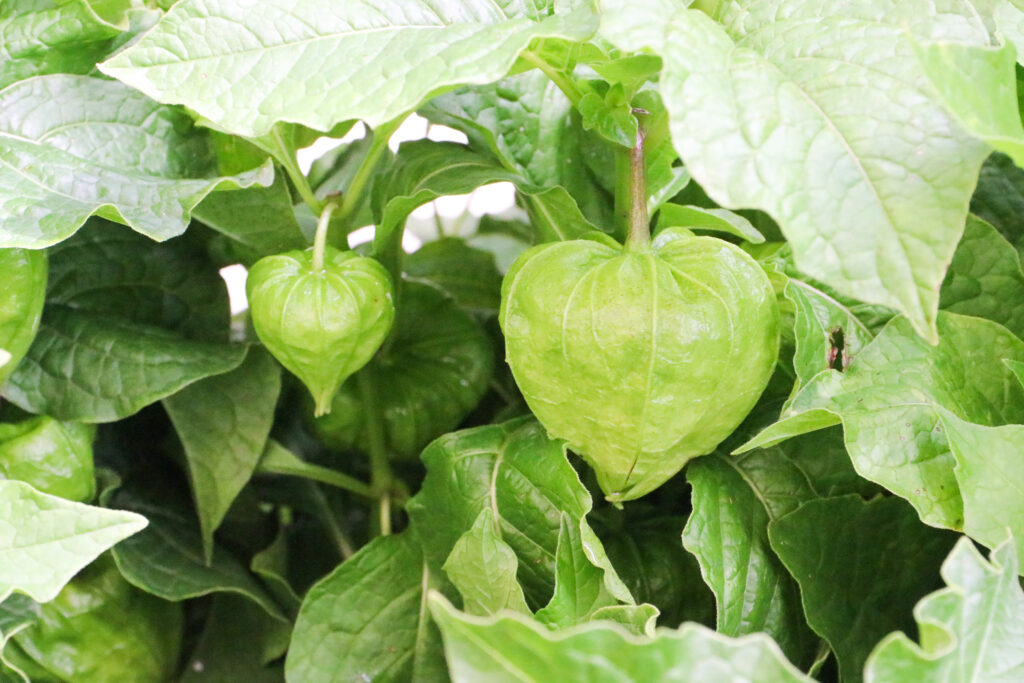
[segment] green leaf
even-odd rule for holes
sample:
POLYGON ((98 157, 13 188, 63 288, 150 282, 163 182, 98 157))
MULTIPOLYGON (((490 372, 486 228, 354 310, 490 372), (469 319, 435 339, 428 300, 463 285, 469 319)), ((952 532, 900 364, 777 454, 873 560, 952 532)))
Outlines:
POLYGON ((132 323, 120 318, 79 311, 58 304, 46 307, 39 332, 25 359, 4 387, 4 396, 27 411, 48 414, 58 419, 91 422, 109 422, 126 417, 200 379, 232 370, 242 362, 246 353, 246 347, 187 340, 163 329, 132 323))
POLYGON ((554 593, 550 602, 536 613, 536 620, 554 629, 566 628, 591 620, 600 609, 618 605, 618 601, 605 585, 604 570, 594 565, 586 555, 578 521, 574 524, 563 512, 556 554, 556 568, 554 593))
POLYGON ((307 247, 308 243, 301 230, 293 209, 292 199, 283 174, 277 173, 271 186, 263 187, 257 186, 230 192, 216 192, 209 195, 193 210, 193 216, 212 229, 238 243, 252 252, 251 263, 264 256, 307 247))
POLYGON ((942 576, 948 587, 930 595, 919 602, 913 611, 920 633, 920 646, 902 633, 893 633, 880 642, 869 658, 864 671, 867 683, 915 683, 919 681, 970 680, 1009 683, 1024 677, 1024 644, 1019 636, 1024 626, 1024 595, 1018 581, 1017 553, 1012 540, 1004 542, 992 552, 991 561, 987 563, 968 539, 962 538, 942 565, 942 576))
POLYGON ((996 47, 986 43, 970 44, 946 42, 931 42, 916 46, 922 67, 945 105, 968 132, 992 147, 1008 155, 1019 165, 1024 165, 1024 132, 1018 107, 1016 88, 1016 50, 1011 42, 996 47))
POLYGON ((51 0, 47 2, 10 2, 0 9, 0 33, 5 37, 0 46, 0 88, 33 76, 52 73, 69 73, 86 74, 94 68, 95 63, 111 51, 115 37, 128 26, 127 12, 132 4, 130 0, 117 0, 96 2, 92 0, 51 0))
POLYGON ((177 667, 184 621, 182 606, 161 600, 138 589, 124 580, 109 556, 103 555, 76 575, 53 600, 38 607, 36 621, 13 636, 13 640, 25 654, 60 680, 128 681, 167 680, 177 667))
POLYGON ((377 255, 388 254, 396 249, 401 237, 401 229, 409 215, 418 207, 444 195, 465 194, 483 185, 503 181, 515 183, 520 191, 529 196, 536 229, 541 241, 576 238, 596 228, 584 218, 572 197, 562 187, 542 188, 529 183, 517 173, 500 167, 463 145, 420 140, 402 144, 395 164, 387 175, 378 179, 373 188, 375 205, 380 216, 374 242, 377 255))
POLYGON ((403 260, 406 279, 432 284, 446 292, 463 308, 474 312, 495 314, 500 306, 501 275, 497 269, 493 255, 468 245, 463 239, 446 237, 426 244, 403 260))
POLYGON ((831 415, 842 420, 846 445, 857 473, 910 501, 926 524, 960 530, 965 526, 962 496, 953 471, 954 460, 946 433, 939 424, 942 409, 974 424, 993 426, 1024 421, 1024 391, 1003 359, 1024 360, 1024 343, 1000 325, 982 319, 939 312, 940 343, 933 347, 917 337, 906 318, 896 318, 867 346, 844 374, 826 370, 810 381, 792 401, 780 420, 743 446, 743 450, 816 428, 831 415))
POLYGON ((535 622, 519 615, 506 613, 499 617, 481 618, 461 614, 435 593, 429 603, 432 615, 441 628, 451 675, 454 683, 468 683, 482 680, 515 683, 583 680, 593 683, 615 683, 677 680, 692 683, 719 683, 723 680, 740 680, 752 683, 784 683, 810 680, 789 663, 771 640, 762 634, 732 639, 695 624, 687 624, 677 631, 661 630, 655 638, 637 638, 618 626, 600 622, 552 633, 535 622))
POLYGON ((1024 169, 1018 168, 1008 156, 998 153, 993 153, 983 166, 978 181, 978 185, 971 202, 971 211, 990 223, 1024 256, 1024 209, 1024 169))
POLYGON ((0 681, 15 683, 32 683, 29 673, 35 674, 35 671, 27 672, 23 669, 32 668, 34 663, 21 653, 20 649, 11 642, 11 637, 37 620, 38 604, 26 595, 16 593, 12 595, 0 605, 0 681))
POLYGON ((279 604, 286 606, 290 614, 294 614, 302 603, 287 577, 290 560, 288 538, 288 528, 282 524, 271 544, 253 556, 250 566, 251 571, 262 579, 279 604))
POLYGON ((230 309, 227 290, 215 266, 190 234, 159 244, 123 226, 98 218, 92 218, 73 236, 48 250, 50 257, 50 276, 47 291, 47 304, 58 303, 82 311, 120 316, 137 323, 152 325, 181 333, 186 337, 208 341, 227 341, 230 322, 230 309))
POLYGON ((439 89, 464 83, 489 82, 506 75, 518 55, 534 38, 553 37, 584 41, 596 31, 597 15, 589 3, 511 1, 507 2, 423 0, 397 8, 384 0, 361 0, 339 7, 328 0, 262 3, 258 12, 221 0, 212 3, 182 0, 140 41, 101 65, 100 70, 137 88, 157 101, 186 105, 225 130, 252 137, 264 134, 278 120, 294 121, 324 131, 337 122, 359 118, 374 128, 411 110, 439 89), (217 27, 216 36, 187 28, 199 24, 217 27), (315 85, 294 75, 316 73, 315 85))
POLYGON ((490 340, 477 321, 436 288, 425 284, 407 282, 402 289, 395 321, 387 347, 342 386, 334 399, 330 413, 315 420, 315 431, 327 445, 342 450, 371 451, 367 411, 374 409, 365 402, 360 386, 365 381, 372 389, 384 428, 386 445, 390 453, 398 459, 415 458, 430 441, 455 428, 477 404, 486 390, 493 372, 494 356, 490 340))
POLYGON ((0 386, 12 374, 30 347, 38 329, 46 294, 48 265, 46 253, 42 251, 15 249, 0 249, 0 270, 4 275, 4 286, 0 293, 0 386))
POLYGON ((283 639, 286 647, 291 626, 269 617, 252 602, 230 594, 217 594, 203 630, 180 679, 180 683, 232 683, 241 680, 251 683, 279 683, 284 680, 282 665, 267 662, 281 655, 279 642, 283 639))
POLYGON ((158 104, 120 83, 85 76, 57 75, 34 77, 0 90, 0 209, 6 217, 0 228, 0 246, 42 248, 68 238, 94 213, 118 221, 157 241, 184 233, 192 208, 213 190, 270 183, 270 165, 231 177, 213 177, 207 136, 182 112, 158 104))
POLYGON ((199 526, 191 511, 166 488, 166 482, 150 482, 117 488, 105 497, 104 504, 110 507, 130 510, 144 514, 150 523, 146 531, 115 547, 113 556, 121 573, 130 583, 147 592, 167 600, 179 601, 219 592, 237 593, 259 605, 270 616, 285 622, 281 610, 256 579, 237 559, 221 546, 215 546, 210 561, 206 562, 199 526))
POLYGON ((77 503, 39 492, 21 481, 1 480, 0 485, 0 506, 5 523, 0 529, 0 553, 5 559, 0 565, 0 600, 6 599, 14 591, 20 591, 38 602, 46 602, 54 598, 73 576, 105 550, 146 527, 147 518, 133 512, 109 510, 77 503))
POLYGON ((942 40, 987 43, 989 34, 967 3, 955 5, 939 16, 927 0, 896 3, 824 4, 811 0, 762 0, 751 5, 732 0, 719 4, 714 21, 701 11, 674 12, 660 33, 648 26, 616 38, 635 48, 639 44, 659 51, 664 61, 660 88, 670 115, 673 142, 694 178, 721 206, 759 208, 773 216, 792 245, 799 269, 849 295, 905 312, 917 332, 934 342, 939 285, 963 227, 964 209, 987 149, 960 128, 945 108, 923 70, 914 49, 915 41, 942 40), (915 126, 906 125, 907 110, 915 111, 915 126))
POLYGON ((810 661, 816 648, 816 640, 804 623, 797 585, 769 546, 767 527, 771 518, 757 491, 744 480, 743 471, 725 457, 708 456, 692 461, 687 468, 687 479, 693 489, 693 511, 683 533, 683 545, 696 556, 705 580, 715 594, 717 606, 717 632, 732 637, 763 632, 776 639, 787 656, 800 664, 810 661))
POLYGON ((369 498, 373 498, 373 492, 368 485, 336 470, 306 462, 284 447, 278 442, 272 438, 267 441, 266 448, 258 465, 257 473, 264 474, 276 474, 301 477, 355 492, 369 498))
POLYGON ((439 587, 444 578, 429 568, 418 544, 409 533, 376 538, 311 589, 307 594, 297 620, 286 662, 287 680, 310 682, 367 679, 377 681, 445 681, 439 633, 427 615, 427 594, 429 589, 439 587))
POLYGON ((183 444, 200 523, 205 558, 209 561, 213 550, 213 535, 236 497, 252 476, 262 456, 273 421, 275 408, 281 388, 281 369, 271 356, 260 348, 254 347, 249 350, 246 360, 234 370, 200 380, 164 400, 164 405, 183 444))
POLYGON ((96 428, 92 425, 70 422, 61 422, 44 415, 32 417, 15 423, 0 423, 0 474, 3 478, 24 481, 40 492, 79 502, 90 502, 96 493, 92 445, 96 435, 96 428))
POLYGON ((679 540, 686 518, 658 516, 649 510, 639 515, 637 521, 628 521, 621 528, 602 536, 602 541, 612 565, 637 602, 653 604, 660 612, 658 620, 661 625, 674 628, 687 620, 707 625, 714 625, 716 612, 714 595, 704 581, 696 558, 684 549, 679 540))
POLYGON ((481 511, 473 526, 458 539, 443 567, 449 579, 459 591, 463 599, 463 609, 471 614, 484 615, 493 614, 503 609, 508 609, 530 615, 522 590, 516 579, 518 561, 514 551, 502 539, 492 509, 485 507, 481 511))
POLYGON ((522 418, 501 424, 469 429, 443 436, 431 444, 421 455, 428 472, 419 492, 406 506, 412 525, 421 540, 429 561, 440 566, 463 533, 471 528, 482 510, 489 507, 494 512, 502 540, 515 551, 519 561, 518 577, 528 601, 534 607, 548 603, 554 589, 557 547, 563 512, 574 521, 582 519, 591 508, 590 496, 566 458, 563 444, 548 438, 543 428, 534 419, 522 418))
POLYGON ((813 500, 773 522, 769 528, 771 546, 800 585, 802 601, 809 625, 828 641, 837 658, 842 681, 860 681, 864 663, 873 646, 888 632, 897 629, 911 631, 910 612, 915 602, 938 582, 934 570, 951 548, 956 538, 953 534, 923 526, 911 507, 897 498, 876 498, 869 503, 855 495, 813 500))
POLYGON ((794 303, 796 311, 794 323, 794 333, 796 345, 793 361, 798 380, 797 388, 819 373, 830 369, 845 370, 874 336, 849 308, 814 286, 797 279, 788 278, 784 291, 786 298, 794 303))
POLYGON ((733 212, 723 209, 707 209, 695 206, 684 206, 676 204, 668 203, 660 206, 658 220, 658 229, 673 227, 720 232, 734 235, 754 244, 760 244, 765 242, 764 236, 745 218, 733 212))
POLYGON ((962 314, 985 318, 1000 323, 1020 338, 1024 338, 1024 272, 1019 254, 991 225, 971 215, 968 220, 965 232, 952 261, 942 288, 940 305, 943 309, 962 314))
MULTIPOLYGON (((954 472, 963 500, 965 533, 991 548, 995 548, 1005 539, 1008 528, 1015 537, 1024 537, 1024 471, 1020 466, 1021 446, 1024 442, 1024 425, 1017 424, 994 427, 971 424, 947 410, 939 409, 939 415, 947 436, 956 465, 954 472)), ((1019 560, 1024 559, 1024 548, 1019 548, 1019 560)))

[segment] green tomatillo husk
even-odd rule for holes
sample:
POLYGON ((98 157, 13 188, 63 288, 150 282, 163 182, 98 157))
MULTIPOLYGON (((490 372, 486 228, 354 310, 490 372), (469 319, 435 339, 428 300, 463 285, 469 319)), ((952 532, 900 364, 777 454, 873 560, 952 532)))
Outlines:
POLYGON ((689 459, 711 452, 750 412, 769 380, 777 358, 779 341, 778 311, 773 290, 762 268, 738 247, 716 238, 694 236, 686 230, 663 230, 653 242, 625 248, 610 242, 584 239, 537 246, 521 255, 504 279, 500 320, 506 340, 507 360, 529 406, 552 436, 563 439, 594 468, 601 488, 612 503, 633 499, 652 491, 678 472, 689 459))
POLYGON ((310 390, 315 402, 316 415, 329 413, 334 395, 346 379, 369 361, 388 335, 395 316, 392 281, 384 267, 374 259, 326 246, 322 268, 314 268, 313 250, 295 251, 266 257, 257 262, 249 272, 247 287, 252 322, 257 335, 271 353, 310 390))

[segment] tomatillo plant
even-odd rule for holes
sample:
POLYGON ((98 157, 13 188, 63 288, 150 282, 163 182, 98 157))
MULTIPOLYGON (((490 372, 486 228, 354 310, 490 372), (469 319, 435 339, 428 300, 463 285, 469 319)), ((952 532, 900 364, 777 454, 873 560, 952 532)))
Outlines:
POLYGON ((0 681, 526 681, 828 682, 1023 681, 1024 439, 1024 127, 1018 94, 1024 12, 1016 0, 582 0, 7 0, 0 4, 0 666, 0 681), (425 210, 439 198, 473 195, 455 218, 425 210), (484 195, 508 200, 480 213, 484 195))

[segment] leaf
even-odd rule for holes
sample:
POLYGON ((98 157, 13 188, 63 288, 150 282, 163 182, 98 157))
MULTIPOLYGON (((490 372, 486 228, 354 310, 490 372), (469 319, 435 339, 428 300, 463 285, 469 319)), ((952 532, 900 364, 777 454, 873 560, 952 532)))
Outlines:
POLYGON ((278 683, 284 679, 281 664, 270 664, 267 657, 280 647, 275 643, 283 638, 286 646, 290 626, 269 617, 251 602, 230 594, 217 594, 203 630, 180 679, 181 683, 230 683, 241 680, 251 683, 278 683))
POLYGON ((992 552, 990 563, 985 561, 968 539, 962 537, 942 566, 942 577, 949 586, 924 598, 913 610, 919 626, 921 644, 914 643, 904 633, 893 633, 880 642, 869 658, 865 670, 865 680, 869 683, 907 683, 929 680, 971 680, 1009 683, 1024 676, 1024 647, 1020 636, 1024 626, 1024 595, 1018 582, 1017 552, 1011 539, 1003 543, 992 552))
POLYGON ((1024 169, 1018 168, 1009 157, 999 153, 993 153, 983 166, 978 181, 978 185, 971 202, 971 211, 990 223, 1024 256, 1024 220, 1020 220, 1024 212, 1024 169))
POLYGON ((292 200, 283 174, 276 174, 274 182, 266 187, 255 186, 231 192, 216 192, 209 195, 192 211, 194 217, 217 232, 240 244, 252 252, 252 262, 264 256, 307 247, 308 243, 301 230, 293 209, 292 200))
POLYGON ((270 165, 230 177, 213 177, 207 138, 183 112, 156 104, 141 94, 117 82, 83 76, 57 74, 32 78, 0 90, 0 209, 5 217, 0 232, 0 246, 43 248, 70 237, 93 213, 122 222, 158 242, 183 233, 187 226, 191 209, 213 190, 270 183, 270 165))
POLYGON ((237 559, 221 546, 215 546, 210 561, 206 562, 199 526, 190 510, 170 492, 166 490, 166 482, 148 482, 119 487, 105 496, 104 505, 143 513, 150 523, 146 531, 115 547, 113 555, 121 574, 136 587, 166 600, 179 601, 219 592, 239 594, 260 606, 268 615, 282 621, 286 620, 280 609, 255 578, 237 559))
POLYGON ((267 441, 265 450, 258 464, 257 473, 262 474, 276 474, 300 477, 316 481, 359 493, 369 498, 373 497, 372 491, 368 485, 357 480, 336 470, 306 462, 284 447, 278 442, 272 438, 267 441))
POLYGON ((378 179, 373 188, 375 211, 380 215, 374 241, 376 254, 388 254, 401 237, 401 229, 409 215, 418 207, 444 195, 465 194, 483 185, 502 181, 515 183, 520 191, 531 197, 530 204, 536 216, 534 222, 541 241, 575 238, 595 229, 582 215, 574 200, 560 186, 546 189, 532 185, 516 173, 502 168, 463 145, 420 140, 402 144, 395 164, 387 175, 378 179))
POLYGON ((0 386, 12 374, 30 347, 38 328, 45 300, 48 272, 48 259, 45 252, 36 250, 0 249, 0 270, 4 275, 4 286, 0 293, 0 386))
POLYGON ((106 549, 148 526, 146 518, 133 512, 108 510, 77 503, 39 492, 23 482, 0 479, 0 518, 5 521, 0 527, 0 551, 5 559, 0 565, 0 601, 5 600, 14 591, 22 592, 38 602, 46 602, 54 598, 73 576, 106 549))
POLYGON ((96 488, 92 447, 96 434, 95 426, 81 423, 61 422, 42 414, 12 423, 0 423, 0 474, 3 478, 24 481, 40 492, 79 502, 90 502, 95 496, 96 488))
POLYGON ((757 492, 745 482, 740 470, 725 457, 708 456, 692 461, 687 468, 687 480, 693 488, 693 511, 683 532, 682 541, 685 548, 696 556, 705 580, 715 594, 717 606, 717 632, 732 637, 763 632, 777 640, 783 652, 800 664, 810 660, 816 647, 815 638, 805 624, 800 605, 798 587, 769 546, 767 527, 771 518, 757 492))
POLYGON ((63 304, 76 310, 121 316, 137 323, 152 325, 179 332, 187 337, 209 341, 227 341, 230 322, 230 307, 225 284, 205 251, 189 235, 157 243, 123 226, 98 218, 91 218, 75 235, 47 250, 50 257, 50 275, 47 291, 47 302, 63 304))
POLYGON ((421 458, 428 470, 420 491, 406 506, 412 526, 421 540, 429 562, 441 565, 464 532, 471 529, 482 509, 490 507, 500 528, 500 536, 516 553, 519 563, 518 576, 529 604, 540 607, 548 602, 554 590, 557 546, 563 512, 575 521, 582 519, 591 508, 590 496, 565 456, 564 445, 547 437, 542 427, 534 419, 523 418, 500 424, 464 430, 443 436, 426 448, 421 458))
POLYGON ((15 593, 0 605, 0 680, 7 682, 23 683, 31 683, 31 678, 21 667, 26 665, 23 655, 17 650, 17 646, 11 642, 12 636, 34 623, 37 618, 38 604, 26 595, 15 593))
POLYGON ((167 602, 139 590, 123 579, 110 556, 105 554, 80 571, 52 601, 38 606, 36 621, 13 636, 13 642, 30 658, 60 680, 167 680, 176 671, 183 633, 183 608, 179 605, 167 602))
POLYGON ((957 313, 985 318, 1000 323, 1020 338, 1024 338, 1024 273, 1018 253, 991 225, 971 215, 943 285, 940 304, 943 309, 957 313))
POLYGON ((721 232, 734 235, 754 244, 760 244, 765 242, 764 236, 745 218, 733 212, 723 209, 707 209, 695 206, 684 206, 676 204, 668 203, 661 206, 659 210, 658 223, 658 229, 673 227, 721 232))
POLYGON ((992 147, 1008 155, 1019 165, 1024 164, 1024 127, 1021 123, 1016 91, 1016 51, 1011 43, 995 46, 946 42, 928 42, 917 47, 922 67, 946 106, 967 131, 992 147))
POLYGON ((491 509, 486 507, 481 511, 474 525, 458 539, 443 567, 449 579, 459 591, 463 599, 463 609, 471 614, 484 615, 493 614, 504 609, 531 614, 516 578, 518 563, 515 553, 502 539, 491 509))
POLYGON ((497 269, 493 255, 482 250, 469 246, 462 238, 446 237, 425 244, 419 249, 406 257, 403 264, 407 279, 432 284, 446 292, 463 308, 474 312, 495 314, 500 306, 501 275, 497 269))
MULTIPOLYGON (((964 510, 964 532, 994 550, 1005 539, 1008 528, 1014 537, 1024 536, 1024 476, 1020 465, 1024 432, 1024 425, 1017 424, 994 427, 973 424, 959 418, 948 410, 940 409, 939 416, 949 440, 951 450, 956 463, 954 473, 962 495, 964 510)), ((1024 558, 1024 548, 1020 548, 1018 560, 1024 558)))
POLYGON ((101 70, 162 102, 184 104, 226 130, 251 137, 263 134, 278 120, 294 121, 324 131, 340 120, 362 119, 373 128, 415 108, 429 95, 448 86, 497 80, 508 72, 519 53, 534 39, 548 36, 584 41, 596 30, 597 16, 589 3, 530 2, 513 0, 499 5, 481 0, 454 3, 443 0, 420 0, 403 6, 400 12, 383 0, 361 0, 339 7, 328 0, 262 3, 256 12, 225 1, 209 2, 182 0, 141 40, 101 65, 101 70), (195 25, 217 26, 216 35, 187 28, 195 25), (295 75, 316 73, 315 86, 295 75))
POLYGON ((934 568, 949 551, 955 539, 953 534, 923 526, 910 506, 897 498, 876 498, 869 502, 853 495, 811 501, 771 523, 768 531, 772 547, 800 585, 802 601, 809 625, 828 641, 837 658, 842 681, 860 681, 864 663, 874 645, 888 632, 897 629, 911 630, 910 611, 914 603, 935 585, 934 568))
MULTIPOLYGON (((798 268, 851 296, 905 312, 917 332, 934 342, 938 288, 962 230, 966 204, 987 148, 958 127, 935 92, 916 56, 915 41, 936 40, 988 43, 988 32, 967 4, 956 3, 940 16, 927 0, 896 3, 823 4, 814 0, 762 0, 752 3, 720 2, 714 20, 698 10, 674 12, 660 35, 646 27, 613 37, 627 47, 647 46, 660 52, 664 62, 660 89, 671 117, 672 139, 689 171, 718 205, 761 209, 773 216, 792 245, 798 268), (915 111, 915 126, 906 126, 906 111, 915 111)), ((642 3, 618 1, 629 9, 642 3)))
POLYGON ((416 540, 408 533, 376 538, 308 591, 298 616, 285 666, 287 679, 312 683, 337 680, 422 681, 445 680, 439 633, 427 615, 427 591, 439 587, 444 579, 430 569, 416 540))
POLYGON ((946 434, 939 424, 942 408, 971 423, 992 426, 1024 421, 1024 391, 1003 360, 1024 360, 1024 343, 1000 325, 982 319, 941 312, 938 319, 940 343, 933 347, 917 337, 906 318, 895 318, 861 353, 844 375, 829 370, 818 375, 796 396, 778 421, 743 446, 741 450, 772 443, 799 432, 815 430, 829 413, 843 421, 846 445, 857 473, 910 501, 926 524, 959 530, 965 526, 962 496, 953 471, 954 461, 946 434), (794 430, 796 420, 808 423, 794 430))
POLYGON ((550 602, 535 614, 537 621, 554 629, 561 629, 580 624, 593 619, 600 610, 618 605, 618 600, 607 588, 604 581, 604 570, 594 565, 586 555, 578 521, 575 525, 563 512, 556 554, 556 569, 554 593, 550 602))
POLYGON ((637 521, 627 521, 623 527, 601 537, 608 556, 620 577, 639 604, 650 603, 657 607, 660 613, 658 620, 661 625, 673 628, 688 620, 707 625, 715 625, 716 609, 714 595, 704 581, 696 558, 682 547, 680 537, 686 518, 657 516, 651 511, 646 511, 637 521))
POLYGON ((295 614, 302 602, 287 578, 289 561, 288 529, 283 524, 271 544, 253 556, 250 566, 251 571, 261 578, 277 601, 288 609, 289 614, 295 614))
POLYGON ((527 618, 509 612, 497 617, 484 618, 462 615, 435 592, 429 602, 431 612, 441 629, 452 679, 456 683, 468 683, 482 680, 539 683, 556 680, 584 680, 594 683, 633 681, 637 682, 677 680, 692 683, 718 683, 723 680, 740 680, 752 683, 782 683, 811 680, 786 661, 776 645, 762 633, 733 640, 696 624, 687 624, 677 631, 661 630, 655 638, 636 638, 620 627, 603 623, 594 623, 553 633, 527 618))
POLYGON ((0 32, 4 37, 0 50, 0 88, 32 76, 50 73, 87 73, 111 50, 114 38, 128 26, 127 12, 132 3, 128 0, 119 0, 96 2, 89 0, 54 0, 50 2, 10 2, 0 12, 0 32))
POLYGON ((213 535, 237 496, 257 468, 269 435, 281 386, 281 369, 270 355, 261 349, 254 347, 249 350, 246 360, 234 370, 200 380, 164 400, 164 405, 183 445, 198 513, 205 557, 209 561, 213 551, 213 535))
POLYGON ((784 290, 786 298, 794 303, 796 311, 794 326, 796 345, 793 362, 798 379, 797 388, 821 372, 830 369, 845 370, 861 351, 872 340, 873 335, 851 310, 838 301, 809 284, 793 278, 788 278, 784 290))
POLYGON ((245 347, 188 340, 159 328, 136 324, 120 318, 80 311, 58 305, 48 305, 36 339, 22 363, 4 387, 4 397, 28 411, 48 414, 63 421, 108 422, 126 417, 200 379, 232 370, 242 362, 246 353, 245 347))

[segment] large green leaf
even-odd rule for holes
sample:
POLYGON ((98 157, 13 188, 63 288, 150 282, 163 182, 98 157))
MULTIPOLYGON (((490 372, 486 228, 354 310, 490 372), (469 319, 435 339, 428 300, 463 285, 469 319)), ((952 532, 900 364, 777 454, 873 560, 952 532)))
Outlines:
POLYGON ((47 289, 47 302, 66 305, 77 310, 121 316, 137 323, 152 325, 179 332, 188 337, 210 341, 226 341, 228 337, 230 310, 227 290, 214 265, 200 246, 188 234, 159 244, 123 226, 98 218, 92 218, 73 236, 48 250, 50 257, 50 277, 47 289))
POLYGON ((358 118, 375 127, 417 107, 427 96, 447 86, 494 81, 506 74, 519 54, 533 39, 546 36, 585 40, 596 30, 597 16, 589 3, 467 0, 419 0, 397 4, 391 0, 356 0, 339 5, 328 0, 263 1, 253 8, 225 1, 182 0, 143 39, 99 67, 160 102, 185 104, 223 129, 252 137, 266 133, 277 120, 288 120, 326 131, 339 121, 358 118))
POLYGON ((1024 195, 1024 169, 1018 168, 1008 156, 998 153, 991 155, 983 166, 978 181, 978 185, 971 201, 971 211, 990 223, 1024 256, 1024 195))
POLYGON ((483 250, 472 247, 459 238, 447 237, 426 244, 405 259, 403 264, 406 278, 413 281, 423 281, 436 286, 452 296, 462 308, 479 313, 496 314, 500 304, 501 275, 497 269, 493 255, 483 250))
POLYGON ((286 662, 286 673, 289 680, 316 683, 322 681, 356 680, 393 681, 446 681, 439 634, 427 614, 428 589, 440 587, 443 577, 431 569, 414 537, 408 532, 400 535, 378 537, 316 585, 307 594, 297 620, 286 662))
POLYGON ((985 318, 998 322, 1024 340, 1024 271, 1019 254, 990 224, 972 216, 968 220, 964 235, 957 249, 943 285, 940 302, 942 308, 953 312, 985 318))
POLYGON ((89 502, 95 497, 96 487, 92 444, 96 435, 95 425, 72 422, 62 422, 45 415, 40 415, 11 423, 0 423, 0 477, 24 481, 41 492, 80 502, 89 502))
POLYGON ((481 680, 518 683, 560 681, 614 682, 618 683, 655 681, 697 683, 719 683, 724 680, 746 681, 750 683, 784 683, 810 680, 789 663, 771 640, 762 634, 732 639, 695 624, 687 624, 677 631, 660 630, 654 638, 636 638, 620 627, 599 622, 553 633, 523 616, 506 613, 499 617, 481 618, 461 614, 435 593, 430 600, 431 612, 441 628, 451 675, 455 683, 474 683, 481 680))
POLYGON ((683 544, 698 560, 705 580, 715 594, 717 605, 717 631, 729 637, 764 632, 776 639, 787 656, 800 664, 809 663, 816 648, 816 639, 804 622, 797 585, 770 548, 767 529, 771 518, 760 492, 745 481, 743 470, 728 458, 715 455, 694 460, 687 468, 687 479, 693 489, 693 511, 683 533, 683 544))
POLYGON ((0 9, 0 35, 4 36, 0 44, 0 88, 31 76, 52 73, 86 73, 92 70, 96 62, 111 50, 113 39, 128 26, 127 12, 132 4, 131 0, 65 0, 33 1, 17 0, 5 3, 0 9))
POLYGON ((968 539, 961 539, 942 566, 942 577, 949 586, 919 601, 914 611, 920 633, 920 646, 902 633, 893 633, 883 640, 872 653, 865 668, 865 680, 869 683, 917 683, 921 681, 984 681, 988 683, 1009 683, 1024 679, 1024 594, 1018 581, 1017 553, 1009 540, 992 551, 991 562, 986 562, 968 539))
POLYGON ((807 384, 784 411, 781 420, 760 433, 740 450, 767 445, 819 427, 830 418, 842 420, 847 449, 858 473, 910 501, 925 523, 958 530, 965 528, 964 510, 948 436, 939 423, 942 409, 970 423, 992 426, 1024 422, 1024 390, 1003 359, 1024 360, 1024 343, 1000 325, 978 318, 939 312, 940 344, 932 347, 917 336, 906 318, 896 318, 865 348, 846 372, 824 371, 807 384))
POLYGON ((430 445, 421 455, 428 472, 420 491, 407 506, 412 524, 422 542, 429 561, 439 566, 447 557, 463 533, 472 527, 482 509, 490 508, 499 527, 501 539, 517 553, 519 579, 528 600, 535 608, 546 604, 552 595, 555 579, 555 558, 563 512, 576 524, 591 508, 590 496, 566 458, 563 444, 548 438, 543 429, 534 419, 523 418, 502 424, 470 429, 443 436, 430 445))
POLYGON ((141 484, 129 484, 116 489, 105 496, 104 505, 143 513, 151 522, 146 530, 114 548, 113 556, 121 573, 130 583, 147 592, 167 600, 178 601, 219 592, 236 593, 254 602, 270 615, 280 620, 286 620, 280 608, 245 566, 222 546, 215 546, 210 561, 206 561, 199 526, 191 511, 168 488, 165 482, 149 482, 141 484))
POLYGON ((0 227, 0 246, 39 248, 52 245, 72 235, 93 213, 117 220, 158 241, 181 234, 187 226, 191 209, 213 190, 270 183, 270 166, 229 177, 213 176, 207 134, 194 127, 192 120, 182 112, 158 104, 118 82, 84 76, 54 74, 27 79, 0 90, 0 209, 5 217, 0 227))
POLYGON ((658 33, 646 25, 635 31, 615 30, 609 34, 621 47, 658 49, 664 61, 660 88, 671 117, 672 138, 689 170, 714 200, 723 206, 762 208, 777 221, 792 245, 799 268, 844 293, 905 312, 918 332, 934 342, 939 285, 963 228, 965 208, 988 147, 959 127, 920 65, 915 47, 918 41, 947 40, 987 45, 989 33, 969 3, 951 1, 940 14, 930 1, 826 3, 815 0, 730 0, 716 3, 714 20, 698 10, 675 12, 658 33), (914 112, 914 125, 907 125, 908 111, 914 112))
POLYGON ((837 658, 842 681, 860 681, 864 662, 874 645, 887 633, 895 629, 911 630, 910 612, 915 602, 938 584, 935 568, 947 554, 955 540, 954 534, 923 526, 910 506, 898 498, 876 498, 868 503, 856 495, 813 500, 773 522, 768 529, 772 547, 800 585, 803 606, 810 626, 828 641, 837 658))
POLYGON ((265 350, 255 347, 249 350, 246 361, 232 371, 200 380, 164 400, 164 405, 183 444, 199 518, 205 555, 208 561, 213 551, 213 534, 237 496, 257 468, 269 435, 281 386, 281 368, 265 350))
POLYGON ((4 396, 24 409, 66 420, 92 422, 109 422, 128 416, 202 378, 226 372, 238 366, 245 359, 246 347, 188 340, 163 329, 134 323, 118 317, 80 311, 62 305, 49 305, 45 310, 39 332, 26 357, 4 387, 4 396))
POLYGON ((0 480, 0 509, 4 523, 0 528, 0 602, 16 590, 22 592, 39 602, 46 602, 54 598, 65 584, 83 567, 113 545, 146 527, 146 518, 133 512, 109 510, 77 503, 39 492, 23 482, 11 480, 0 480))

